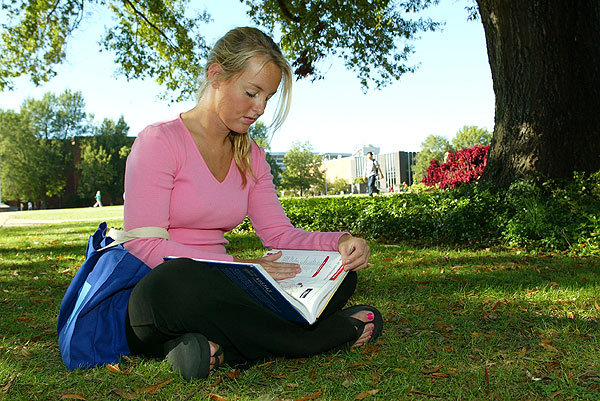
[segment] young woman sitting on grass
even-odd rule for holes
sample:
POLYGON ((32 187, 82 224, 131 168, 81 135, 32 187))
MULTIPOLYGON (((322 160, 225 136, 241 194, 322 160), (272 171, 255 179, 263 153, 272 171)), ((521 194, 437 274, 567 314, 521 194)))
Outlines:
POLYGON ((241 363, 272 357, 304 357, 333 350, 362 346, 382 332, 383 321, 377 309, 364 305, 342 309, 355 290, 358 270, 368 267, 369 247, 364 240, 342 232, 308 232, 292 226, 278 200, 264 151, 249 138, 248 128, 263 114, 268 101, 281 88, 280 100, 274 123, 276 128, 282 124, 288 112, 291 95, 291 69, 275 42, 257 28, 237 28, 229 32, 217 42, 208 59, 203 83, 196 107, 170 120, 151 125, 139 133, 127 162, 125 185, 124 230, 147 226, 164 227, 172 239, 144 238, 128 242, 125 247, 153 269, 135 287, 128 303, 127 340, 132 354, 166 357, 174 369, 187 379, 201 378, 224 362, 241 363), (259 263, 276 280, 294 277, 300 270, 299 265, 278 262, 279 254, 248 260, 226 254, 224 234, 239 225, 247 215, 266 248, 338 250, 349 273, 316 323, 312 325, 288 322, 257 303, 219 272, 189 258, 259 263), (163 257, 168 255, 184 257, 163 262, 163 257))

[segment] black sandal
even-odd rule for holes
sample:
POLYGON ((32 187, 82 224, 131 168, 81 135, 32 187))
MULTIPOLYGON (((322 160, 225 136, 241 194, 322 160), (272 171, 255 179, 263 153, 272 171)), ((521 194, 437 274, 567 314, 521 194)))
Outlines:
POLYGON ((374 327, 369 342, 376 340, 381 334, 383 330, 383 319, 381 314, 378 309, 368 305, 356 305, 335 313, 350 320, 356 329, 356 337, 350 345, 354 344, 362 335, 366 324, 373 323, 374 327), (372 321, 364 322, 351 316, 365 310, 374 314, 374 318, 372 321))
POLYGON ((224 353, 220 345, 214 355, 211 355, 209 342, 203 334, 193 333, 187 333, 183 335, 167 342, 164 346, 167 361, 169 362, 173 370, 179 373, 184 379, 189 381, 194 378, 206 378, 210 372, 210 365, 211 357, 215 357, 215 363, 213 369, 217 369, 220 364, 219 356, 224 353))

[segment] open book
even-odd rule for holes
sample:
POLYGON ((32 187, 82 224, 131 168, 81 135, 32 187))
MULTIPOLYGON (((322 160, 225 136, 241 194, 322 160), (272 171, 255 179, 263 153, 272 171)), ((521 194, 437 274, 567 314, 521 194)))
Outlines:
MULTIPOLYGON (((195 259, 223 272, 228 278, 260 303, 285 319, 312 324, 316 321, 343 280, 347 273, 343 268, 340 253, 333 251, 282 250, 282 255, 276 262, 297 263, 301 268, 301 273, 297 274, 294 278, 277 281, 258 264, 252 264, 195 259)), ((276 253, 280 250, 271 250, 264 255, 276 253)))

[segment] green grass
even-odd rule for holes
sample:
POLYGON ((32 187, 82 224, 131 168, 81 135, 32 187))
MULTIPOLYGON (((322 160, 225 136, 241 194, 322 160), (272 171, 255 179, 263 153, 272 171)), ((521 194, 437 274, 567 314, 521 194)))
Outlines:
MULTIPOLYGON (((61 399, 112 400, 130 399, 149 400, 244 400, 353 400, 357 399, 378 400, 568 400, 600 400, 600 258, 572 258, 565 256, 527 255, 503 248, 480 250, 433 248, 372 243, 372 268, 359 273, 359 287, 351 302, 373 304, 382 310, 386 325, 381 340, 360 350, 295 360, 278 359, 240 371, 225 366, 204 380, 186 382, 174 375, 164 361, 133 357, 122 360, 116 373, 105 367, 87 370, 68 371, 62 363, 57 345, 56 318, 63 294, 82 261, 87 238, 98 225, 95 221, 0 228, 0 400, 57 400, 61 399)), ((258 257, 263 251, 260 241, 251 234, 230 235, 229 253, 258 257)), ((54 210, 57 221, 76 214, 66 211, 67 217, 54 210)), ((102 208, 108 217, 112 217, 110 208, 102 208)), ((123 221, 116 220, 109 223, 118 227, 123 221)))

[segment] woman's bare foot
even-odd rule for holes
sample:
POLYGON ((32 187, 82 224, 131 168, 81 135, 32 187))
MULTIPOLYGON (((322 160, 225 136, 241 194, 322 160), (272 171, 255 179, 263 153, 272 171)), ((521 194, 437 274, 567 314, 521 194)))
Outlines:
POLYGON ((356 342, 350 348, 355 348, 360 347, 366 344, 371 338, 372 333, 375 326, 373 323, 367 323, 373 321, 374 317, 373 313, 367 310, 365 310, 356 313, 350 316, 366 323, 363 330, 363 332, 356 342))
POLYGON ((216 367, 218 368, 219 366, 223 364, 224 360, 224 355, 219 345, 211 341, 208 341, 211 355, 209 369, 212 370, 216 367), (217 359, 218 357, 218 361, 217 363, 217 359))

